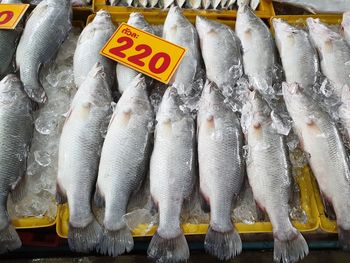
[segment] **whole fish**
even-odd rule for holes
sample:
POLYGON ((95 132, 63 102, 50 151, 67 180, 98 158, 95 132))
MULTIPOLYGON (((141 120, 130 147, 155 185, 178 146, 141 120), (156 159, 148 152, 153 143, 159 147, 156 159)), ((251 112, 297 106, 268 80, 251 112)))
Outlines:
POLYGON ((147 252, 150 257, 160 262, 175 262, 184 261, 189 258, 189 248, 183 233, 180 227, 180 215, 183 202, 189 199, 194 188, 195 172, 194 174, 195 162, 195 126, 194 121, 190 115, 180 109, 180 99, 175 89, 169 86, 164 95, 157 116, 154 147, 150 163, 150 190, 152 198, 158 208, 159 214, 159 226, 150 243, 147 252))
POLYGON ((100 63, 104 67, 104 71, 106 72, 109 85, 112 86, 115 80, 115 63, 110 59, 100 55, 100 51, 115 31, 115 27, 112 22, 110 14, 107 11, 101 10, 97 12, 97 13, 93 21, 85 27, 80 36, 78 40, 77 46, 74 55, 73 65, 74 69, 74 76, 75 84, 79 87, 84 81, 93 67, 96 63, 100 63))
POLYGON ((240 5, 237 13, 236 28, 236 33, 241 42, 243 53, 243 66, 245 74, 247 75, 251 84, 264 94, 270 94, 274 92, 272 87, 276 78, 275 65, 277 64, 276 49, 274 40, 269 29, 263 21, 258 17, 255 14, 249 6, 244 4, 245 5, 240 5), (260 51, 264 49, 264 53, 260 51))
POLYGON ((16 63, 20 73, 20 78, 24 85, 24 89, 31 99, 39 103, 44 103, 47 99, 46 94, 39 79, 39 73, 42 66, 55 58, 61 45, 67 37, 71 29, 71 18, 72 12, 70 2, 69 0, 64 0, 60 1, 54 0, 44 0, 38 5, 34 9, 27 21, 24 30, 17 48, 16 57, 16 63))
POLYGON ((96 249, 104 254, 108 254, 114 257, 121 254, 125 251, 129 252, 133 247, 133 239, 122 218, 126 211, 130 196, 139 189, 146 173, 149 160, 150 150, 150 133, 154 120, 153 111, 147 93, 146 79, 139 74, 134 81, 129 84, 129 88, 123 93, 116 106, 109 126, 102 150, 95 196, 95 201, 99 206, 105 205, 104 224, 105 231, 104 237, 96 249))
POLYGON ((247 162, 247 171, 249 182, 252 188, 254 198, 257 203, 268 215, 273 227, 274 243, 274 258, 275 262, 297 262, 308 254, 308 246, 305 240, 298 230, 294 228, 289 217, 289 203, 291 194, 292 172, 289 159, 288 148, 284 136, 278 133, 273 126, 271 115, 271 110, 267 104, 257 92, 253 92, 250 96, 249 100, 244 109, 242 119, 249 120, 244 124, 248 148, 249 156, 247 162))
POLYGON ((96 64, 92 69, 74 97, 63 128, 60 140, 59 147, 58 173, 57 180, 57 194, 56 199, 58 203, 64 203, 68 201, 70 218, 69 219, 69 229, 68 242, 71 250, 79 252, 87 252, 93 250, 100 241, 102 234, 102 230, 92 213, 91 202, 97 177, 100 155, 99 150, 102 146, 103 141, 101 129, 107 117, 110 113, 111 95, 103 66, 96 64))
POLYGON ((7 199, 10 194, 14 202, 18 201, 23 197, 24 193, 26 162, 31 141, 33 129, 32 109, 30 100, 23 90, 22 84, 16 76, 11 74, 6 76, 0 83, 0 121, 1 125, 0 144, 0 162, 1 160, 0 173, 0 254, 17 249, 21 246, 21 241, 14 228, 11 223, 7 210, 7 199))
POLYGON ((178 7, 171 7, 165 21, 163 31, 163 38, 171 42, 186 48, 187 50, 183 59, 177 69, 171 80, 174 87, 176 87, 179 94, 191 95, 194 92, 199 90, 200 78, 201 80, 204 71, 201 57, 198 34, 194 26, 184 17, 180 8, 178 7))
POLYGON ((224 103, 224 98, 220 93, 214 82, 206 82, 200 101, 197 121, 198 127, 198 153, 200 185, 200 189, 204 202, 204 208, 210 207, 210 226, 205 238, 205 250, 222 260, 228 260, 241 253, 242 249, 242 245, 240 237, 232 224, 231 217, 234 201, 239 193, 241 188, 244 176, 243 145, 243 134, 241 130, 239 119, 229 106, 224 103))
POLYGON ((350 44, 350 10, 349 12, 345 12, 343 15, 342 25, 343 33, 344 37, 348 44, 349 46, 350 44))
POLYGON ((342 13, 347 11, 350 10, 350 1, 346 0, 274 0, 272 1, 278 2, 285 3, 297 6, 305 9, 313 13, 342 13))
POLYGON ((221 90, 225 86, 231 86, 235 84, 236 80, 242 76, 243 72, 242 58, 241 56, 239 40, 232 29, 225 25, 214 21, 211 21, 203 17, 197 16, 196 21, 196 26, 200 40, 201 49, 206 69, 206 73, 209 80, 214 81, 221 90))
POLYGON ((311 43, 308 33, 302 29, 295 27, 280 19, 273 19, 273 27, 274 27, 276 43, 279 51, 287 83, 292 83, 294 82, 299 83, 303 87, 312 89, 317 80, 317 76, 320 70, 320 68, 317 51, 311 43))
POLYGON ((318 19, 307 18, 307 25, 309 29, 311 38, 319 53, 321 69, 323 74, 329 79, 334 89, 334 93, 340 100, 341 104, 339 108, 339 116, 346 131, 347 137, 350 138, 350 69, 349 65, 350 57, 350 47, 339 33, 332 30, 318 19))
POLYGON ((295 130, 301 142, 302 149, 310 155, 309 163, 324 197, 333 205, 337 219, 338 233, 340 243, 343 249, 350 250, 350 172, 347 153, 340 134, 335 125, 328 114, 321 109, 316 101, 312 100, 304 90, 298 84, 283 84, 283 94, 287 107, 289 113, 293 120, 295 130))
MULTIPOLYGON (((116 72, 119 92, 122 94, 130 85, 130 84, 136 77, 136 76, 140 73, 130 68, 119 63, 118 63, 116 67, 116 72)), ((131 13, 129 19, 127 23, 132 26, 153 34, 154 34, 154 29, 150 26, 141 13, 131 13)), ((146 78, 147 82, 149 86, 152 84, 152 80, 150 78, 146 78)))
MULTIPOLYGON (((20 22, 19 23, 14 30, 3 30, 5 29, 0 30, 0 62, 1 60, 0 69, 0 79, 5 76, 5 74, 9 72, 11 67, 11 65, 14 59, 14 56, 20 35, 23 29, 23 24, 24 23, 20 22)), ((20 4, 23 3, 19 0, 4 0, 0 3, 5 4, 20 4)))

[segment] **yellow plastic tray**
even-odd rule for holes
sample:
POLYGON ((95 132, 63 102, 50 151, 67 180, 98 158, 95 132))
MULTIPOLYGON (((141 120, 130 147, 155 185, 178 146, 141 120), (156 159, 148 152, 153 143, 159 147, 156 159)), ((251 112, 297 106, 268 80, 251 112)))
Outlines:
MULTIPOLYGON (((305 224, 295 221, 292 222, 297 229, 303 232, 313 231, 319 228, 319 216, 313 190, 309 168, 307 167, 303 169, 303 170, 301 175, 296 178, 296 180, 300 188, 301 200, 301 205, 307 216, 307 223, 305 224)), ((67 204, 58 206, 58 216, 56 226, 56 231, 59 236, 66 239, 68 235, 68 229, 69 213, 67 204)), ((236 223, 235 225, 239 233, 268 233, 272 232, 272 226, 270 222, 259 222, 252 224, 236 223)), ((208 228, 208 224, 183 224, 182 227, 185 235, 195 235, 206 234, 208 228)), ((155 232, 157 227, 153 226, 149 232, 145 233, 148 226, 143 224, 133 230, 132 233, 134 237, 139 237, 152 236, 155 232)))
MULTIPOLYGON (((140 8, 117 6, 113 6, 107 5, 107 0, 93 0, 93 11, 96 12, 101 9, 105 9, 112 13, 125 13, 137 12, 148 13, 159 16, 166 16, 167 10, 159 8, 140 8)), ((199 10, 187 9, 183 8, 185 16, 194 16, 198 15, 208 17, 213 17, 219 19, 234 19, 237 14, 237 10, 199 10)), ((269 18, 274 15, 275 15, 272 3, 272 0, 261 0, 256 12, 257 15, 262 18, 269 18)))

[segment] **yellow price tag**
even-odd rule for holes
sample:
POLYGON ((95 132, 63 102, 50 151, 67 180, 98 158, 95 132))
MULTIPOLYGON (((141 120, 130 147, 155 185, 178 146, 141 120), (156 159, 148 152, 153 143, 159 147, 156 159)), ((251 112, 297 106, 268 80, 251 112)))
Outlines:
POLYGON ((15 29, 15 28, 19 22, 30 5, 28 4, 0 4, 0 29, 15 29))
POLYGON ((179 65, 186 52, 186 48, 176 45, 161 38, 124 23, 122 23, 100 52, 103 55, 118 62, 145 74, 166 84, 168 83, 179 65))

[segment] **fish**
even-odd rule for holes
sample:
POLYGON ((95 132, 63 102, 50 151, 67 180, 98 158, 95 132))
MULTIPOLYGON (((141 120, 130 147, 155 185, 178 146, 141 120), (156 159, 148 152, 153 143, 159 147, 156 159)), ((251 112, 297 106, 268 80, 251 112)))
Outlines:
POLYGON ((332 204, 336 215, 339 241, 342 248, 346 250, 350 250, 350 204, 349 200, 350 194, 350 171, 347 153, 341 135, 332 119, 307 92, 307 90, 303 89, 299 84, 295 83, 290 84, 284 83, 282 87, 283 95, 288 111, 293 121, 293 127, 300 140, 303 150, 309 154, 309 164, 318 183, 321 192, 327 201, 332 204))
POLYGON ((140 73, 122 95, 115 108, 108 129, 102 150, 94 200, 97 205, 105 208, 103 224, 105 230, 103 238, 96 249, 103 254, 108 254, 114 257, 123 253, 131 251, 133 247, 133 239, 130 231, 122 220, 122 217, 126 214, 126 210, 130 196, 136 193, 141 186, 146 174, 150 156, 150 147, 151 131, 154 121, 154 116, 152 107, 147 92, 147 86, 145 78, 140 73))
POLYGON ((24 89, 30 98, 39 103, 44 103, 47 99, 45 91, 40 82, 39 77, 40 70, 43 65, 53 60, 58 52, 61 45, 65 40, 67 38, 72 26, 71 22, 72 16, 72 12, 70 2, 69 0, 55 1, 57 0, 44 0, 36 6, 27 21, 22 35, 19 42, 16 53, 16 59, 17 69, 19 69, 21 81, 23 81, 24 89))
POLYGON ((175 3, 175 0, 160 0, 158 4, 160 8, 167 9, 175 3))
POLYGON ((252 10, 256 10, 260 3, 260 0, 237 0, 237 3, 238 7, 246 5, 251 7, 252 10))
POLYGON ((162 101, 156 116, 157 123, 156 125, 154 146, 150 162, 150 190, 153 202, 159 213, 159 223, 157 231, 152 238, 147 251, 149 257, 159 262, 175 262, 184 261, 189 258, 189 247, 180 226, 180 215, 184 201, 189 200, 194 189, 195 179, 195 124, 194 120, 188 112, 180 109, 180 98, 175 88, 168 87, 162 99, 162 101))
POLYGON ((182 60, 170 82, 173 86, 177 88, 178 94, 187 96, 192 95, 196 92, 200 91, 200 80, 203 79, 204 66, 202 61, 197 30, 195 28, 182 13, 181 9, 178 7, 171 7, 165 21, 163 31, 163 38, 173 43, 181 46, 187 49, 187 50, 182 60))
POLYGON ((298 83, 305 88, 312 89, 316 83, 320 70, 320 66, 317 51, 311 42, 309 35, 305 30, 295 27, 280 19, 273 19, 273 28, 274 26, 276 44, 279 52, 287 83, 298 83))
POLYGON ((251 85, 258 89, 262 94, 273 94, 274 92, 272 87, 276 80, 276 76, 275 67, 278 62, 277 51, 274 40, 269 29, 261 19, 255 15, 254 11, 246 4, 241 4, 238 9, 236 24, 236 32, 237 36, 240 40, 242 47, 243 64, 244 72, 248 77, 251 85), (264 53, 260 51, 264 49, 264 53))
POLYGON ((236 115, 228 105, 224 103, 224 98, 215 84, 209 81, 206 83, 200 100, 197 120, 198 154, 200 186, 200 192, 202 196, 201 204, 204 211, 210 211, 210 225, 205 238, 204 246, 206 251, 222 260, 228 260, 241 253, 242 249, 242 243, 239 235, 232 223, 231 216, 233 206, 242 186, 245 170, 243 154, 243 135, 238 117, 236 115))
POLYGON ((176 0, 176 2, 177 6, 181 8, 182 7, 185 5, 186 1, 187 0, 176 0))
POLYGON ((202 6, 201 5, 202 0, 187 0, 186 3, 187 1, 187 6, 192 9, 198 9, 202 6))
POLYGON ((312 13, 342 13, 347 11, 350 10, 350 1, 346 0, 274 0, 272 1, 279 2, 284 4, 288 4, 303 8, 307 10, 312 13))
POLYGON ((196 28, 199 36, 202 55, 206 70, 207 78, 215 83, 221 89, 226 86, 232 86, 243 74, 243 66, 239 40, 232 29, 225 25, 214 21, 211 21, 203 17, 197 16, 196 19, 196 28))
MULTIPOLYGON (((11 72, 11 67, 14 60, 14 57, 16 49, 21 33, 23 29, 23 24, 21 20, 14 30, 6 30, 4 29, 0 30, 0 62, 1 60, 0 69, 0 79, 6 75, 10 70, 11 72)), ((0 3, 5 4, 20 4, 23 3, 19 0, 4 0, 0 3)))
POLYGON ((149 4, 150 8, 152 8, 156 7, 159 1, 160 0, 150 0, 149 4))
POLYGON ((148 4, 148 1, 146 0, 138 0, 138 4, 142 7, 146 8, 148 4))
POLYGON ((211 0, 202 0, 202 5, 203 9, 209 9, 209 8, 211 4, 211 0))
MULTIPOLYGON (((129 67, 125 66, 122 64, 118 63, 116 67, 116 73, 118 84, 118 89, 121 94, 130 86, 130 84, 136 77, 136 76, 140 73, 135 70, 134 70, 129 67)), ((134 12, 130 14, 127 24, 140 29, 149 33, 154 34, 154 30, 153 29, 144 18, 143 14, 134 12)), ((152 82, 151 78, 146 78, 146 79, 148 86, 151 86, 152 82)))
POLYGON ((307 18, 307 25, 309 29, 311 39, 317 50, 320 58, 320 62, 321 70, 324 75, 330 82, 333 88, 333 93, 337 96, 341 103, 339 107, 339 117, 343 126, 346 131, 346 136, 350 138, 350 71, 349 63, 350 59, 350 47, 339 33, 333 31, 318 19, 307 18))
POLYGON ((211 5, 213 9, 218 9, 219 4, 220 6, 221 0, 211 0, 211 5))
POLYGON ((101 50, 112 35, 116 29, 112 22, 110 14, 104 10, 97 11, 97 13, 93 21, 84 28, 79 37, 75 51, 73 60, 74 80, 77 87, 81 86, 89 73, 96 63, 100 63, 104 67, 104 71, 106 72, 109 85, 112 87, 115 82, 115 62, 110 59, 105 57, 100 54, 101 50))
POLYGON ((345 39, 349 46, 350 44, 350 12, 346 12, 343 14, 342 25, 343 35, 345 39))
POLYGON ((112 100, 111 93, 106 74, 102 65, 96 62, 96 65, 92 68, 85 81, 80 86, 71 103, 62 131, 59 144, 58 169, 56 192, 56 199, 57 203, 62 204, 68 202, 70 218, 69 223, 68 243, 71 250, 78 252, 88 252, 93 250, 99 244, 102 237, 102 229, 92 212, 91 203, 97 178, 98 168, 100 157, 100 150, 103 143, 103 139, 101 131, 103 124, 110 114, 110 107, 112 100))
POLYGON ((0 227, 0 254, 20 248, 22 244, 20 239, 15 229, 10 220, 7 209, 7 200, 9 195, 15 203, 20 201, 25 194, 25 179, 26 163, 33 132, 32 105, 30 99, 24 91, 22 84, 16 75, 10 74, 2 79, 0 83, 0 121, 1 125, 0 144, 0 159, 1 163, 0 170, 0 227))
POLYGON ((304 238, 297 229, 293 226, 289 217, 289 203, 291 195, 292 179, 292 169, 289 158, 288 148, 286 141, 285 136, 280 134, 275 130, 271 116, 272 112, 268 105, 257 91, 253 91, 244 107, 241 119, 249 120, 243 124, 245 128, 245 133, 248 149, 247 172, 249 183, 252 188, 254 198, 259 207, 267 213, 272 224, 274 240, 274 262, 296 262, 308 255, 309 250, 306 242, 304 238))
POLYGON ((236 0, 229 0, 228 2, 227 0, 226 8, 228 9, 232 9, 233 6, 236 2, 236 0))

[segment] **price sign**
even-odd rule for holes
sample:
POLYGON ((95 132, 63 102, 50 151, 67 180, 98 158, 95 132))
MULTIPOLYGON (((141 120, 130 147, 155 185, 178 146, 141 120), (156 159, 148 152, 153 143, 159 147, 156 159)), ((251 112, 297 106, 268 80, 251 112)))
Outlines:
POLYGON ((186 48, 176 45, 161 38, 124 23, 122 23, 100 52, 101 54, 107 57, 147 75, 164 83, 167 84, 176 70, 185 54, 186 48))
POLYGON ((30 5, 28 4, 0 4, 0 29, 15 29, 15 28, 19 22, 30 5))

